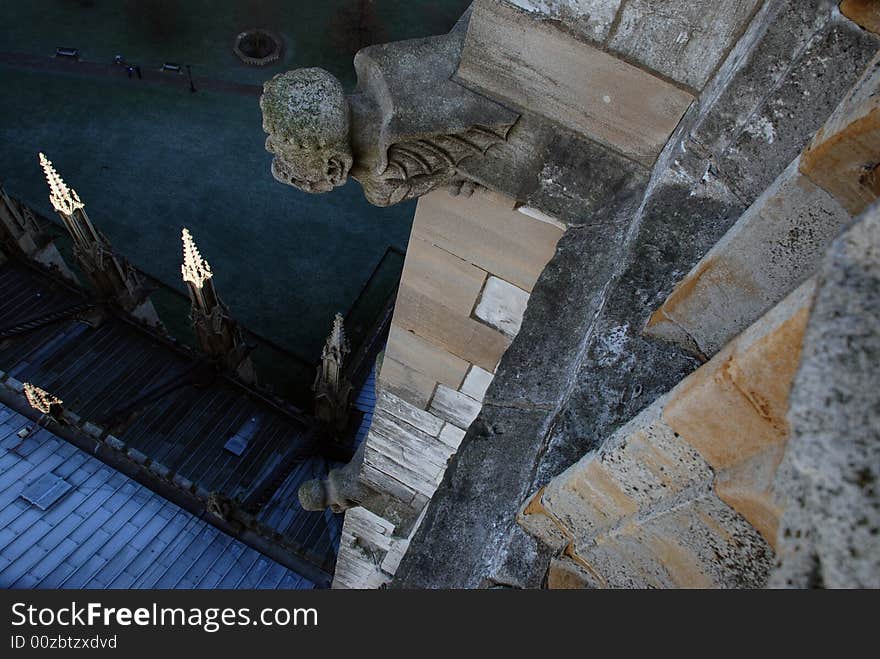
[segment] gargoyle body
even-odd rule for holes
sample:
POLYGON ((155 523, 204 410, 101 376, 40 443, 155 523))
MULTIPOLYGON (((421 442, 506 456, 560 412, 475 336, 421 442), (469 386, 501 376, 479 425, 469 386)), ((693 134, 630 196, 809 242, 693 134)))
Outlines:
POLYGON ((264 130, 268 133, 266 147, 274 156, 272 172, 277 180, 308 192, 326 192, 346 183, 349 176, 359 181, 369 202, 382 207, 424 195, 437 187, 468 180, 460 165, 469 158, 482 158, 491 147, 504 141, 519 115, 452 80, 464 36, 456 31, 444 36, 372 46, 359 51, 354 60, 359 82, 354 94, 347 97, 340 82, 328 72, 317 68, 296 69, 276 76, 265 84, 261 103, 264 130))

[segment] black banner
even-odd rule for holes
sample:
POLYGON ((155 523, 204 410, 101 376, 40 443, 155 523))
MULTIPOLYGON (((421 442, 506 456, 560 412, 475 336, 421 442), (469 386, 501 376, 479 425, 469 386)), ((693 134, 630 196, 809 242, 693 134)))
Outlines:
POLYGON ((680 644, 695 644, 698 638, 710 637, 726 646, 752 642, 762 647, 767 639, 783 640, 788 644, 809 641, 814 650, 827 643, 838 652, 871 631, 876 593, 738 592, 693 592, 525 591, 56 591, 1 590, 5 632, 0 657, 14 657, 35 652, 76 651, 118 653, 122 656, 181 656, 189 649, 197 656, 275 656, 293 657, 308 652, 332 653, 351 652, 356 656, 413 655, 442 650, 469 654, 487 640, 496 653, 512 651, 537 656, 566 652, 596 653, 611 640, 627 648, 642 644, 653 653, 667 653, 680 644))

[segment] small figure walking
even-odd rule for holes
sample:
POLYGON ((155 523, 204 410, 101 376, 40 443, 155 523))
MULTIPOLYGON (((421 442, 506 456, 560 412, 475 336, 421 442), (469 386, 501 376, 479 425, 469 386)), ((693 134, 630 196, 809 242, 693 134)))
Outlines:
POLYGON ((189 79, 190 91, 191 93, 195 93, 197 90, 195 87, 193 80, 191 71, 191 67, 190 65, 186 65, 187 74, 189 79))

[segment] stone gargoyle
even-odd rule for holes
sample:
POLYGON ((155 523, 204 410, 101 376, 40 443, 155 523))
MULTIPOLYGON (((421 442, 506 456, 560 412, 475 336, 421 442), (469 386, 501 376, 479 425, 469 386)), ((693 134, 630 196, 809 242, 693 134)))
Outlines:
POLYGON ((261 103, 267 150, 274 155, 271 171, 277 180, 308 192, 321 193, 345 184, 349 176, 360 182, 368 201, 377 206, 386 206, 421 196, 439 186, 472 184, 459 167, 467 159, 483 157, 492 146, 504 142, 518 115, 505 107, 451 80, 461 51, 463 34, 455 31, 447 35, 373 46, 358 51, 354 61, 359 83, 353 95, 346 96, 342 84, 330 73, 320 68, 305 68, 282 73, 265 83, 261 103))

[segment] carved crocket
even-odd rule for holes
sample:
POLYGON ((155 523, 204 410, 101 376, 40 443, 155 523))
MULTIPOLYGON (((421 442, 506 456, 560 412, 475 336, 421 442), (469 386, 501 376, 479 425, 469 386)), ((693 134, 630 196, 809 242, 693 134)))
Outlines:
POLYGON ((347 97, 340 82, 327 71, 316 68, 297 69, 276 76, 265 84, 260 103, 263 114, 263 128, 268 134, 265 148, 273 154, 272 173, 277 180, 308 192, 326 192, 345 183, 349 175, 361 183, 368 202, 381 207, 426 194, 436 187, 469 179, 460 167, 467 159, 483 157, 491 147, 504 141, 519 115, 451 80, 461 47, 461 33, 368 47, 354 57, 359 87, 347 97))

